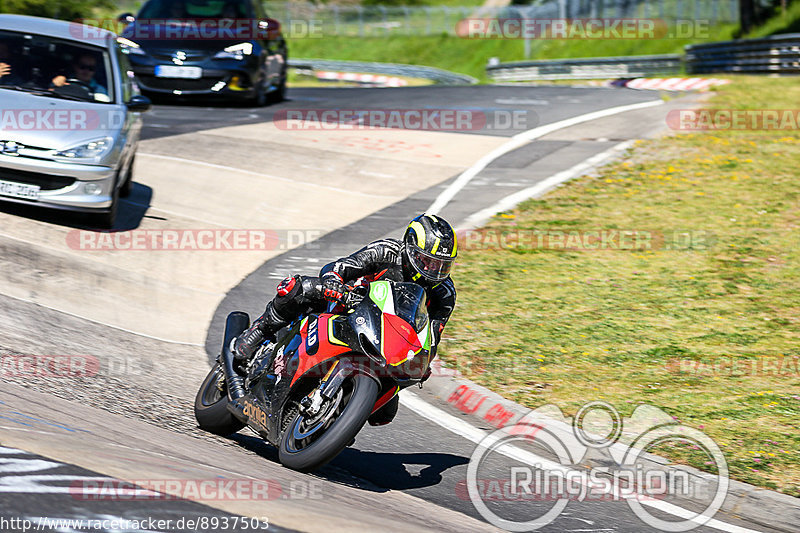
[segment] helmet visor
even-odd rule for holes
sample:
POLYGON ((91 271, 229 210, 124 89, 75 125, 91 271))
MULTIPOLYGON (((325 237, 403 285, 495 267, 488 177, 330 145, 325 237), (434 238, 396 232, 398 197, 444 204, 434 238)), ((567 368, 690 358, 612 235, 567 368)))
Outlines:
POLYGON ((454 260, 452 257, 448 258, 437 257, 430 254, 418 247, 412 245, 408 247, 408 254, 412 267, 423 276, 428 279, 434 281, 441 281, 445 279, 449 276, 454 260))

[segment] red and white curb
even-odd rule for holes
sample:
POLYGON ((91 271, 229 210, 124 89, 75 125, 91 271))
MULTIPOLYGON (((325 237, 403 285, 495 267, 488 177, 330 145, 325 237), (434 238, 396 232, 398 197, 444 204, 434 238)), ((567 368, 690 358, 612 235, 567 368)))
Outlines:
POLYGON ((711 87, 728 84, 730 80, 711 78, 638 78, 627 82, 625 86, 629 88, 644 90, 656 90, 687 91, 694 90, 703 91, 707 90, 711 87))
POLYGON ((383 75, 366 74, 326 71, 319 71, 315 73, 317 78, 322 81, 347 81, 378 86, 393 87, 408 86, 408 81, 397 77, 391 77, 383 75))

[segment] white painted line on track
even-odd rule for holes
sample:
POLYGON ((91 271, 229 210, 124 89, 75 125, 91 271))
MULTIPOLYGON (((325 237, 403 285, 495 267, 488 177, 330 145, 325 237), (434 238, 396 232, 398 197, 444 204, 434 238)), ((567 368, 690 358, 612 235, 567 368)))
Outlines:
MULTIPOLYGON (((407 390, 400 394, 400 403, 414 412, 447 430, 477 444, 490 434, 428 403, 412 392, 407 390)), ((665 513, 709 527, 730 533, 761 533, 761 532, 727 523, 713 518, 705 521, 701 518, 696 517, 696 513, 662 500, 653 500, 632 495, 620 494, 624 498, 636 498, 640 503, 654 508, 665 513)), ((568 467, 530 452, 511 445, 504 445, 494 450, 510 458, 530 465, 539 468, 566 473, 573 471, 568 467)))
POLYGON ((498 212, 507 211, 523 201, 546 192, 562 183, 580 175, 633 145, 633 141, 626 141, 616 145, 581 162, 568 169, 557 173, 539 182, 535 185, 512 194, 500 200, 491 206, 477 212, 470 216, 459 224, 459 229, 469 229, 480 226, 498 212))
POLYGON ((576 125, 585 122, 629 111, 651 107, 664 104, 663 100, 654 100, 641 103, 615 107, 585 114, 535 128, 515 135, 506 143, 496 148, 481 158, 462 174, 440 194, 426 211, 428 213, 437 214, 476 176, 485 168, 496 159, 536 139, 560 129, 576 125))
POLYGON ((221 165, 200 161, 139 151, 136 154, 147 157, 197 165, 233 172, 237 172, 251 175, 310 187, 314 187, 337 192, 346 193, 350 195, 379 198, 387 198, 396 199, 396 196, 366 193, 349 189, 329 186, 316 183, 283 177, 229 166, 221 165))

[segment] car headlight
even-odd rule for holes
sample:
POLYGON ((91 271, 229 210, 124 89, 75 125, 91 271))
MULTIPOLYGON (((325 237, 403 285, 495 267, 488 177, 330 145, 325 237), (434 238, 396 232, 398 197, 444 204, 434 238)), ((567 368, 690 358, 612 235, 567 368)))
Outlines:
POLYGON ((251 55, 253 52, 253 45, 249 41, 244 43, 241 43, 227 47, 224 50, 217 53, 213 58, 220 59, 233 59, 242 60, 247 55, 251 55))
POLYGON ((55 158, 61 160, 78 161, 84 163, 91 163, 101 160, 110 151, 113 146, 113 139, 110 137, 103 137, 105 138, 96 139, 86 143, 57 152, 54 155, 55 158))
POLYGON ((122 37, 117 37, 117 43, 119 44, 122 51, 124 53, 132 55, 145 55, 145 53, 142 49, 139 44, 126 38, 122 37))

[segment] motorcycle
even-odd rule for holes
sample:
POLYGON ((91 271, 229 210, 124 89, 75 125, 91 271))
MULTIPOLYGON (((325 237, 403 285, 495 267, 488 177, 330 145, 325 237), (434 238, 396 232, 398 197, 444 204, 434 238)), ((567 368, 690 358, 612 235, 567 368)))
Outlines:
POLYGON ((397 394, 404 388, 423 382, 431 373, 433 330, 428 316, 425 290, 414 282, 373 281, 347 291, 343 304, 330 304, 326 312, 307 314, 283 330, 276 342, 266 342, 261 345, 245 369, 236 369, 230 342, 249 326, 249 316, 242 312, 232 312, 227 317, 222 348, 215 364, 200 387, 195 400, 194 413, 200 428, 219 435, 228 435, 248 426, 279 451, 279 461, 286 467, 306 472, 321 468, 349 445, 368 420, 372 426, 390 422, 397 408, 397 394))

